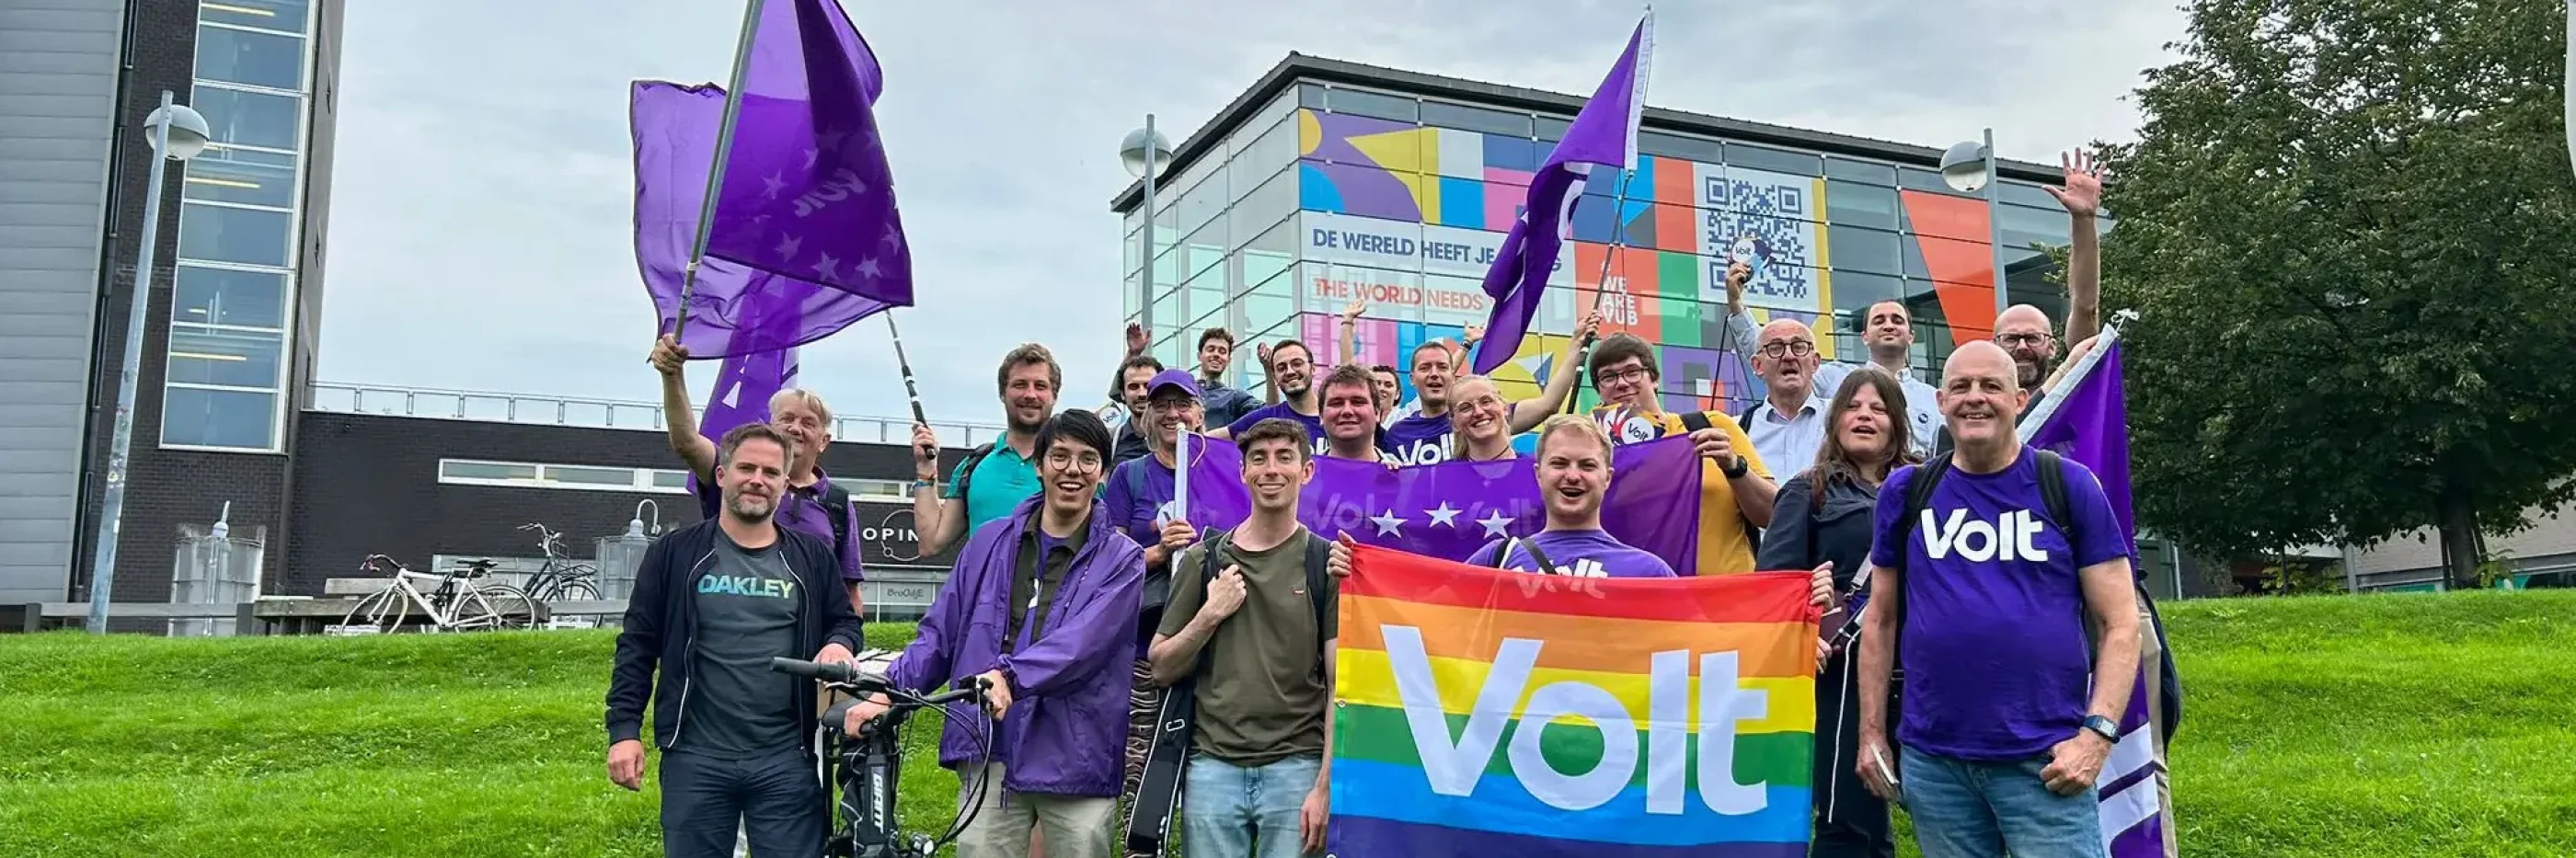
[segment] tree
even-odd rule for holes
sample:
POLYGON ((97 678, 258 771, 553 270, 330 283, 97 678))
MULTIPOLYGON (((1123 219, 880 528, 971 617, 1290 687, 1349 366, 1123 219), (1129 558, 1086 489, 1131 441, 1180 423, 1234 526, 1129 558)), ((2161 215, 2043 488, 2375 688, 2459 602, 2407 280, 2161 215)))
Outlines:
POLYGON ((2568 503, 2576 469, 2576 195, 2562 123, 2566 4, 2529 0, 2194 0, 2179 63, 2145 72, 2140 140, 2104 148, 2114 180, 2106 203, 2121 225, 2104 247, 2108 304, 2137 307, 2142 317, 2124 329, 2140 523, 2209 555, 2245 557, 2308 543, 2371 544, 2421 526, 2438 528, 2451 581, 2470 584, 2487 535, 2528 528, 2527 512, 2568 503))

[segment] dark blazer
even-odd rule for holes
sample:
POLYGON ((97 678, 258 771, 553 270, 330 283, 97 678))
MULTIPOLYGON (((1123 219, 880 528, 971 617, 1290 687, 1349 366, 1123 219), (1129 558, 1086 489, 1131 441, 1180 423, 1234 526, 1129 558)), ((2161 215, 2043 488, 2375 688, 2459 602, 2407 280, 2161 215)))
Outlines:
POLYGON ((1833 479, 1818 505, 1813 483, 1812 468, 1778 487, 1771 524, 1764 532, 1756 568, 1768 570, 1808 570, 1828 560, 1834 563, 1833 576, 1838 591, 1849 591, 1851 581, 1866 562, 1874 535, 1877 487, 1860 485, 1848 479, 1833 479))
MULTIPOLYGON (((606 698, 606 725, 611 743, 640 738, 645 701, 650 697, 655 711, 655 746, 666 749, 675 742, 686 715, 682 698, 695 659, 691 655, 697 622, 695 592, 696 580, 712 568, 720 520, 710 519, 662 536, 650 546, 640 565, 615 649, 614 664, 606 698)), ((803 596, 797 651, 778 655, 809 660, 827 644, 838 643, 855 653, 863 648, 862 619, 852 610, 833 551, 822 539, 782 527, 778 529, 782 552, 803 596)), ((818 716, 815 683, 798 682, 794 703, 802 734, 813 734, 818 716)))

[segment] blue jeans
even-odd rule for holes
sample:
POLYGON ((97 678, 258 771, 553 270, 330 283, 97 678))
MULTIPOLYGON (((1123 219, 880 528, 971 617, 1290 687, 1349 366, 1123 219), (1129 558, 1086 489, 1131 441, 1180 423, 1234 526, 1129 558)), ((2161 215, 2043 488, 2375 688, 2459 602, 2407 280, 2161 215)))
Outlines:
POLYGON ((1246 768, 1196 753, 1187 761, 1181 812, 1185 858, 1298 858, 1301 854, 1301 814, 1305 800, 1314 787, 1320 768, 1319 755, 1297 755, 1263 766, 1246 768))
POLYGON ((2010 762, 1978 762, 1931 755, 1908 748, 1900 750, 1901 801, 1908 811, 1924 858, 2002 858, 2006 855, 2057 858, 2108 858, 2100 826, 2097 790, 2089 788, 2076 796, 2061 796, 2046 789, 2041 774, 2049 762, 2045 756, 2010 762))
POLYGON ((678 751, 664 752, 661 764, 661 817, 665 855, 671 858, 727 858, 735 854, 738 830, 747 840, 751 854, 765 858, 820 858, 829 826, 830 804, 817 777, 813 762, 800 751, 793 749, 761 757, 736 760, 678 751))

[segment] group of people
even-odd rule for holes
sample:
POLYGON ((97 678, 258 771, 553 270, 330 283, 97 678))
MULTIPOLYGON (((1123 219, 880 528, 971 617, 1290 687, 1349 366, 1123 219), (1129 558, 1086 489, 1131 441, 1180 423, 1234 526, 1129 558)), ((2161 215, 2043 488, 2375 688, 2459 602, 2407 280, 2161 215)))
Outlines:
MULTIPOLYGON (((1894 855, 1889 801, 1904 802, 1927 856, 2102 855, 2093 789, 2132 687, 2123 678, 2156 652, 2121 534, 2099 483, 2082 466, 2020 445, 2013 424, 2098 332, 2097 173, 2078 156, 2055 193, 2074 219, 2068 351, 2035 306, 2000 313, 1993 341, 1959 343, 1934 387, 1907 367, 1916 336, 1905 302, 1878 302, 1860 322, 1869 365, 1823 365, 1809 326, 1786 318, 1756 328, 1742 301, 1748 266, 1728 270, 1729 332, 1766 382, 1765 400, 1744 413, 1667 410, 1654 346, 1585 318, 1561 365, 1584 367, 1602 402, 1589 415, 1560 414, 1577 374, 1558 372, 1534 400, 1507 401, 1493 380, 1460 371, 1472 341, 1422 343, 1409 357, 1417 401, 1398 414, 1393 368, 1358 365, 1347 312, 1336 364, 1319 379, 1312 349, 1294 338, 1262 346, 1264 397, 1224 384, 1237 341, 1222 328, 1199 335, 1196 370, 1162 367, 1133 328, 1114 385, 1119 419, 1056 406, 1063 371, 1046 347, 1027 343, 1006 353, 995 376, 1008 431, 944 469, 933 429, 914 428, 914 515, 925 555, 961 544, 951 576, 887 677, 904 690, 988 682, 989 749, 952 723, 938 755, 983 808, 958 842, 961 857, 1155 855, 1166 834, 1137 799, 1175 697, 1190 704, 1176 827, 1192 858, 1276 858, 1321 852, 1328 820, 1337 581, 1351 572, 1348 546, 1299 524, 1299 496, 1321 456, 1404 467, 1517 458, 1512 436, 1536 430, 1533 467, 1546 510, 1543 530, 1492 541, 1470 563, 1535 574, 1670 578, 1666 560, 1618 542, 1600 524, 1616 445, 1687 434, 1702 463, 1697 575, 1808 569, 1816 605, 1835 615, 1867 589, 1857 632, 1818 641, 1815 855, 1894 855), (1182 434, 1236 447, 1252 514, 1231 530, 1201 532, 1173 503, 1182 434)), ((650 358, 665 379, 671 443, 699 480, 706 521, 658 540, 639 571, 608 698, 609 775, 629 789, 641 783, 643 704, 654 703, 668 855, 719 856, 741 830, 755 855, 813 855, 828 815, 800 738, 816 726, 812 689, 765 673, 770 654, 845 661, 856 644, 860 570, 847 498, 820 469, 832 419, 818 396, 790 389, 771 402, 772 421, 700 438, 680 372, 686 352, 665 337, 650 358)), ((887 709, 882 698, 851 707, 841 728, 853 734, 887 709)))

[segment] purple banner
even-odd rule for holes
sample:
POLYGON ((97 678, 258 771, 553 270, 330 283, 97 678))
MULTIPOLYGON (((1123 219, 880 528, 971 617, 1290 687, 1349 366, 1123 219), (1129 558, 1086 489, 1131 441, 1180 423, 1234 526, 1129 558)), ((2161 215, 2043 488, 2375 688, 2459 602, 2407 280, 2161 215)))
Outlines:
MULTIPOLYGON (((1332 458, 1316 459, 1315 476, 1300 495, 1300 518, 1309 529, 1330 538, 1349 533, 1354 541, 1462 562, 1488 542, 1508 536, 1532 536, 1545 525, 1545 510, 1531 459, 1525 456, 1494 462, 1457 461, 1403 468, 1332 458)), ((1679 576, 1695 574, 1700 467, 1688 438, 1678 437, 1615 447, 1612 479, 1603 506, 1603 528, 1616 539, 1664 559, 1679 576)), ((1250 514, 1250 497, 1241 480, 1239 454, 1232 444, 1191 437, 1188 516, 1197 527, 1236 527, 1250 514)))

